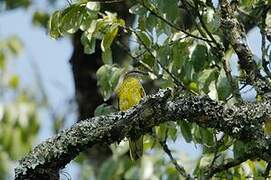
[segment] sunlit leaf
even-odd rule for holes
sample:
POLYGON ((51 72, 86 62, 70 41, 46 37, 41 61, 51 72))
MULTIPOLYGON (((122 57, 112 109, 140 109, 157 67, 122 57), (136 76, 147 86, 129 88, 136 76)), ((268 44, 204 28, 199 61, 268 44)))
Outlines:
POLYGON ((61 32, 66 33, 75 33, 79 28, 82 22, 85 9, 85 6, 78 4, 74 4, 76 5, 72 5, 66 9, 61 13, 61 21, 58 23, 62 23, 60 25, 61 32))
POLYGON ((123 71, 124 70, 113 65, 103 65, 103 66, 99 68, 96 74, 97 76, 98 84, 101 89, 101 92, 103 96, 105 101, 108 100, 114 91, 117 85, 118 81, 119 78, 123 71))
POLYGON ((103 52, 102 53, 102 59, 104 64, 112 64, 113 60, 112 59, 112 52, 110 48, 108 49, 107 49, 103 52))
POLYGON ((60 26, 60 21, 62 16, 62 12, 60 11, 55 11, 51 16, 48 23, 49 25, 48 24, 49 28, 49 33, 51 37, 55 39, 60 37, 61 35, 60 28, 59 30, 60 26))
POLYGON ((113 27, 115 28, 110 28, 110 31, 106 33, 101 43, 101 48, 103 52, 107 51, 110 47, 112 43, 118 32, 118 27, 113 27))

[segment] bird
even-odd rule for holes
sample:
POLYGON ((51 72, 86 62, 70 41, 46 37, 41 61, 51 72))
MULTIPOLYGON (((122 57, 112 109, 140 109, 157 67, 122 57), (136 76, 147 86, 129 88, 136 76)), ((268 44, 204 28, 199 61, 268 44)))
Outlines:
MULTIPOLYGON (((125 74, 123 75, 125 76, 120 77, 120 79, 116 89, 116 93, 118 98, 118 106, 120 111, 125 111, 134 106, 138 104, 142 99, 142 98, 146 96, 144 89, 140 81, 139 74, 131 72, 129 74, 129 72, 125 74)), ((136 160, 140 158, 143 154, 143 136, 134 136, 136 137, 131 136, 131 137, 127 139, 129 140, 130 156, 132 160, 136 160)))

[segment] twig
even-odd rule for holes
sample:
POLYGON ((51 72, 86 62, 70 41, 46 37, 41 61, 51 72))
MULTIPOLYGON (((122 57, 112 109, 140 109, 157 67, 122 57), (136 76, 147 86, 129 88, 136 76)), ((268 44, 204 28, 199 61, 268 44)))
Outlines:
POLYGON ((194 9, 194 11, 197 15, 203 28, 208 35, 211 39, 213 43, 217 46, 218 50, 221 50, 221 44, 218 43, 212 34, 208 29, 205 23, 204 22, 202 17, 199 11, 200 11, 198 6, 198 2, 195 0, 193 0, 195 4, 195 7, 193 6, 187 1, 185 2, 188 4, 194 9))
POLYGON ((159 141, 159 142, 162 147, 164 151, 169 157, 171 161, 174 165, 176 169, 180 174, 181 175, 187 179, 188 180, 192 180, 193 178, 188 174, 186 172, 183 166, 179 165, 177 161, 173 156, 170 150, 167 145, 166 140, 167 142, 168 128, 166 131, 166 135, 163 141, 159 141))
MULTIPOLYGON (((219 157, 218 154, 218 147, 219 149, 217 138, 215 133, 215 150, 213 159, 210 165, 209 174, 211 173, 211 170, 213 167, 217 158, 219 157)), ((223 139, 223 138, 224 137, 220 138, 223 139)))
POLYGON ((177 30, 182 32, 187 35, 194 38, 208 42, 213 42, 209 40, 208 39, 197 36, 190 33, 180 28, 176 25, 164 18, 153 10, 147 6, 146 5, 143 1, 140 1, 142 6, 146 9, 153 15, 167 24, 171 27, 177 30))
POLYGON ((169 70, 158 60, 157 59, 153 54, 149 48, 144 42, 141 38, 137 33, 138 32, 131 30, 133 29, 128 29, 133 32, 144 47, 148 52, 157 62, 162 68, 165 72, 167 72, 174 81, 176 85, 177 85, 183 88, 183 89, 187 89, 171 72, 169 72, 169 70))
POLYGON ((241 101, 241 96, 238 86, 238 84, 234 82, 233 78, 231 74, 231 69, 229 63, 225 57, 226 56, 222 57, 223 68, 225 72, 227 78, 230 84, 232 93, 235 98, 236 96, 236 100, 241 101))
POLYGON ((70 7, 72 5, 72 1, 70 0, 66 0, 70 7))
POLYGON ((139 58, 146 53, 145 52, 145 51, 142 53, 136 56, 133 56, 127 46, 125 45, 120 41, 116 41, 115 43, 123 49, 129 57, 135 61, 135 63, 141 63, 139 64, 143 66, 141 67, 144 67, 148 72, 153 73, 154 73, 153 70, 144 63, 143 63, 139 60, 137 59, 139 58))
MULTIPOLYGON (((195 25, 199 32, 204 38, 208 39, 209 41, 208 44, 211 48, 215 49, 215 51, 212 51, 213 54, 219 58, 223 57, 224 55, 220 43, 219 45, 213 37, 211 33, 210 34, 212 38, 210 41, 207 37, 201 28, 195 20, 195 25), (213 43, 218 46, 217 47, 213 46, 212 42, 213 43)), ((208 30, 202 18, 197 9, 188 2, 189 1, 184 0, 180 0, 182 3, 185 9, 187 9, 188 13, 195 18, 198 17, 200 20, 201 25, 205 27, 205 31, 209 31, 208 30), (194 10, 192 11, 189 10, 191 8, 194 10), (194 12, 196 12, 197 15, 194 14, 193 12, 194 12)))
MULTIPOLYGON (((241 88, 240 87, 239 92, 247 86, 247 84, 243 84, 241 88)), ((226 99, 226 102, 230 100, 230 99, 234 97, 232 94, 231 96, 226 99)))

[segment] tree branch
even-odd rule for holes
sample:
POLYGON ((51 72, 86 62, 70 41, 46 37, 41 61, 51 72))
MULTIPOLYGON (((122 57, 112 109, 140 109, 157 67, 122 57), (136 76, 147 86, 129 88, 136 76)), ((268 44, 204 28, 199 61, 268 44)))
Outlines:
POLYGON ((177 171, 187 180, 192 180, 193 178, 188 174, 187 173, 184 168, 183 166, 179 165, 176 159, 173 158, 175 157, 173 157, 171 152, 167 145, 165 139, 164 141, 160 141, 160 145, 161 145, 164 151, 169 157, 171 161, 174 165, 177 171))
POLYGON ((253 56, 252 52, 248 46, 246 41, 245 34, 245 30, 243 26, 237 19, 234 15, 234 11, 227 0, 219 0, 221 7, 221 22, 223 31, 226 38, 230 44, 231 44, 237 55, 239 60, 238 62, 240 66, 240 68, 244 70, 247 74, 246 79, 247 83, 254 85, 256 89, 259 94, 264 94, 268 91, 270 91, 270 84, 266 82, 264 77, 261 74, 253 58, 253 56))
POLYGON ((39 177, 44 177, 48 179, 54 179, 52 173, 64 167, 81 152, 90 147, 101 142, 109 144, 115 142, 119 142, 125 137, 129 137, 131 132, 142 135, 146 133, 153 127, 165 122, 180 119, 186 119, 187 121, 196 123, 203 127, 207 127, 214 128, 238 139, 248 144, 248 152, 255 152, 260 159, 268 160, 271 156, 270 139, 265 136, 262 128, 264 121, 270 118, 271 110, 271 103, 269 98, 265 102, 255 103, 249 103, 237 106, 227 106, 221 103, 212 100, 207 96, 190 96, 172 97, 172 91, 168 89, 166 90, 161 90, 157 93, 144 98, 141 103, 125 112, 118 112, 105 116, 96 117, 84 120, 75 124, 70 128, 63 131, 51 138, 35 147, 32 151, 21 160, 18 166, 15 170, 15 175, 16 179, 35 179, 39 177))

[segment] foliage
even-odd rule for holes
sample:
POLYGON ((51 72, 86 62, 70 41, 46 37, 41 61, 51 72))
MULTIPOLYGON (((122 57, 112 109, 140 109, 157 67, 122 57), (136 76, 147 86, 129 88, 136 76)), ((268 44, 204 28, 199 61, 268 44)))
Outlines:
MULTIPOLYGON (((200 95, 207 94, 213 99, 228 104, 245 102, 242 98, 242 89, 246 87, 252 87, 257 90, 257 78, 252 80, 256 82, 249 81, 250 75, 241 65, 236 72, 232 73, 230 64, 234 55, 238 55, 234 45, 224 32, 222 21, 221 1, 199 0, 142 0, 133 2, 129 10, 130 14, 136 17, 133 27, 128 27, 123 19, 115 12, 104 11, 101 3, 82 0, 78 0, 63 9, 54 11, 50 17, 47 12, 38 11, 33 14, 33 24, 47 28, 51 37, 55 39, 82 31, 81 41, 87 54, 95 53, 96 46, 101 46, 103 66, 96 73, 99 87, 105 101, 112 97, 120 76, 126 71, 135 70, 148 75, 143 77, 146 87, 151 86, 151 90, 159 88, 174 87, 179 86, 182 91, 176 92, 177 96, 200 95), (111 46, 114 45, 125 48, 118 38, 124 34, 129 35, 131 43, 127 49, 127 57, 121 65, 118 60, 113 58, 111 46)), ((256 161, 248 158, 231 168, 226 168, 215 174, 211 174, 213 169, 228 162, 235 161, 245 156, 248 150, 244 143, 215 130, 199 126, 183 120, 176 123, 166 123, 154 128, 149 134, 144 137, 144 148, 145 154, 140 161, 132 162, 127 155, 128 146, 125 140, 118 145, 112 145, 113 155, 109 160, 105 161, 96 176, 93 169, 83 155, 77 161, 81 166, 81 179, 88 179, 180 179, 182 176, 172 159, 168 159, 169 154, 163 155, 166 151, 164 142, 174 147, 180 139, 200 147, 202 151, 198 159, 192 165, 180 151, 172 153, 178 163, 185 167, 185 171, 194 177, 213 176, 218 178, 239 179, 244 179, 249 177, 262 178, 266 168, 266 162, 262 160, 256 161)), ((13 56, 18 56, 22 50, 22 43, 15 37, 0 40, 0 162, 0 179, 5 178, 10 170, 11 162, 21 157, 31 148, 39 128, 37 115, 38 111, 37 101, 34 96, 20 86, 20 76, 10 73, 10 62, 13 56)), ((262 57, 254 57, 253 62, 257 63, 257 68, 260 72, 262 77, 270 83, 271 75, 270 71, 271 51, 270 47, 271 35, 271 0, 242 0, 235 4, 233 0, 230 7, 235 11, 231 18, 237 18, 242 36, 255 26, 260 29, 262 38, 262 57)), ((5 9, 26 8, 31 5, 32 0, 6 1, 1 0, 1 4, 5 9)), ((104 115, 116 111, 113 106, 103 103, 95 110, 95 115, 104 115)), ((258 91, 257 100, 264 99, 264 95, 258 91)), ((113 0, 107 3, 115 3, 113 0)), ((239 32, 229 32, 234 34, 239 32)))
POLYGON ((37 114, 37 105, 33 95, 32 95, 20 86, 20 77, 17 75, 10 72, 11 58, 14 56, 18 56, 22 50, 22 43, 17 37, 13 36, 6 39, 0 40, 0 110, 0 174, 0 179, 4 179, 12 175, 11 173, 12 163, 17 160, 25 154, 31 149, 38 131, 39 129, 39 124, 37 114))
MULTIPOLYGON (((97 71, 98 83, 101 89, 101 93, 106 101, 112 95, 117 84, 117 79, 123 70, 116 60, 112 59, 111 44, 121 45, 118 38, 123 33, 129 34, 135 45, 127 53, 127 60, 130 64, 124 70, 135 69, 149 75, 144 79, 154 81, 156 86, 161 88, 179 86, 186 90, 180 94, 192 93, 197 95, 207 94, 213 99, 223 101, 227 103, 235 103, 240 102, 240 90, 250 84, 246 79, 248 75, 240 68, 234 73, 241 76, 229 75, 231 58, 235 54, 234 47, 229 45, 222 28, 221 17, 221 9, 210 1, 197 0, 183 1, 171 0, 167 1, 159 0, 143 0, 134 2, 128 12, 137 17, 133 27, 127 27, 124 21, 114 12, 102 11, 98 2, 91 2, 79 1, 62 10, 55 11, 49 19, 49 30, 51 37, 58 38, 67 34, 72 34, 79 30, 83 31, 81 41, 85 49, 85 53, 95 53, 95 45, 100 44, 102 51, 102 57, 104 65, 97 71), (192 25, 187 25, 181 17, 186 15, 192 17, 192 25)), ((241 142, 235 140, 225 134, 217 132, 213 129, 208 129, 181 120, 179 124, 167 123, 153 129, 153 133, 146 136, 144 145, 146 153, 141 162, 131 162, 124 156, 116 153, 112 158, 104 163, 97 179, 117 179, 121 177, 140 179, 148 178, 157 179, 178 179, 178 171, 165 159, 160 157, 161 149, 160 142, 167 138, 173 142, 182 137, 188 143, 199 144, 202 148, 202 153, 196 164, 196 168, 188 170, 196 177, 205 176, 209 169, 240 157, 246 153, 246 149, 241 142)), ((242 0, 236 5, 239 11, 236 11, 235 17, 241 21, 245 27, 249 24, 244 17, 253 15, 257 13, 252 21, 261 29, 262 35, 266 44, 261 47, 264 53, 257 68, 263 72, 264 76, 269 73, 270 53, 270 31, 265 27, 270 27, 270 2, 261 0, 242 0), (266 16, 261 16, 265 7, 267 9, 266 16), (269 44, 267 45, 266 39, 269 39, 269 44)), ((257 177, 261 176, 266 162, 245 161, 246 162, 216 174, 220 177, 234 178, 257 177)), ((98 112, 113 112, 104 104, 98 108, 98 112)), ((115 152, 122 147, 116 147, 115 152)))

